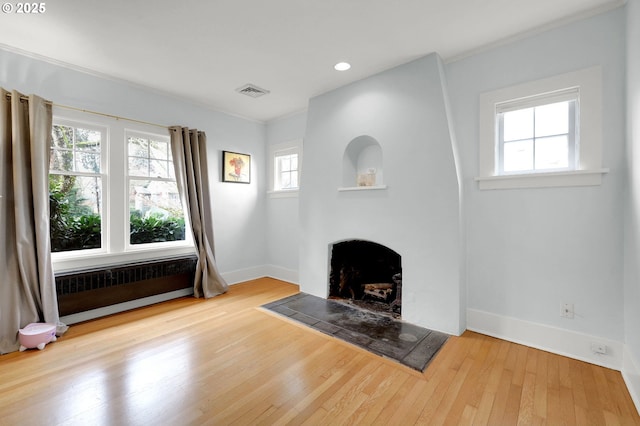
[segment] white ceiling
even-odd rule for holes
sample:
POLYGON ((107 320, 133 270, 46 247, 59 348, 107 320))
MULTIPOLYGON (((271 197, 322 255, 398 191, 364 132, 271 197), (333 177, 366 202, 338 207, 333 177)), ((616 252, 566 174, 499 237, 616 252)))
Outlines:
POLYGON ((305 109, 309 98, 433 52, 438 52, 446 61, 457 58, 488 45, 526 33, 619 6, 624 0, 165 0, 56 0, 46 2, 46 11, 40 15, 0 14, 0 47, 29 52, 37 56, 183 97, 219 110, 262 121, 305 109), (236 93, 235 89, 249 82, 272 92, 268 96, 253 98, 236 93), (352 70, 344 72, 333 71, 333 65, 341 60, 352 63, 352 70))

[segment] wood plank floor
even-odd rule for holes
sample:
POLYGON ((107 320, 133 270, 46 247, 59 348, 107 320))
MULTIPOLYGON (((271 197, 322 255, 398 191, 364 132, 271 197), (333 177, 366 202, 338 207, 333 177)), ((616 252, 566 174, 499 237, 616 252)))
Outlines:
POLYGON ((258 309, 260 305, 298 292, 298 287, 269 278, 232 286, 227 294, 208 300, 184 298, 72 326, 67 334, 41 351, 17 352, 0 357, 0 425, 188 425, 193 424, 238 425, 286 424, 297 425, 410 425, 415 424, 534 425, 640 425, 640 419, 619 372, 470 332, 450 339, 423 374, 258 309))

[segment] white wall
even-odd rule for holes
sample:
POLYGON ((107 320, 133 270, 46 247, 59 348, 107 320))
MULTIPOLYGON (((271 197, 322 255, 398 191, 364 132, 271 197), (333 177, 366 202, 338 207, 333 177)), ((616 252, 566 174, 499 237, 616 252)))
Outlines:
POLYGON ((185 101, 121 82, 88 74, 0 49, 0 85, 9 90, 14 89, 26 94, 34 93, 56 103, 114 115, 166 125, 181 125, 203 130, 207 133, 210 175, 212 194, 216 256, 220 270, 234 282, 250 276, 254 267, 265 264, 265 237, 264 196, 266 188, 264 184, 265 128, 264 124, 213 111, 185 101), (251 185, 220 183, 220 150, 237 151, 252 154, 252 181, 251 185))
POLYGON ((640 0, 629 0, 626 7, 627 11, 627 128, 627 160, 628 186, 625 195, 625 295, 624 299, 625 325, 625 338, 626 348, 623 374, 636 405, 640 410, 640 54, 640 0))
MULTIPOLYGON (((624 336, 622 260, 623 256, 622 189, 625 185, 624 164, 624 94, 625 21, 623 8, 491 49, 446 65, 446 70, 464 173, 468 244, 468 307, 474 314, 489 313, 507 321, 511 319, 584 334, 586 339, 596 337, 612 343, 610 356, 621 359, 620 350, 624 336), (480 191, 474 177, 478 176, 478 159, 479 95, 484 92, 597 65, 603 67, 603 120, 604 132, 603 165, 612 171, 604 176, 602 186, 587 187, 480 191), (573 320, 560 318, 562 302, 574 303, 576 316, 573 320)), ((580 348, 589 359, 588 348, 580 348)))
MULTIPOLYGON (((272 196, 267 196, 266 205, 266 213, 267 227, 266 231, 267 261, 270 275, 291 282, 298 283, 299 243, 299 200, 297 195, 286 197, 272 196)), ((267 145, 271 146, 297 140, 302 140, 305 133, 307 115, 305 111, 268 122, 266 128, 267 145)), ((304 174, 304 157, 301 166, 304 174)))
POLYGON ((299 270, 301 290, 322 297, 328 295, 329 248, 332 243, 347 239, 365 239, 384 245, 401 254, 403 274, 402 317, 409 322, 454 334, 461 332, 459 217, 459 192, 439 57, 433 54, 426 57, 381 73, 310 100, 304 148, 304 166, 300 196, 301 245, 299 270), (381 147, 385 190, 339 192, 338 188, 344 186, 342 168, 345 149, 352 140, 364 135, 375 138, 381 147))

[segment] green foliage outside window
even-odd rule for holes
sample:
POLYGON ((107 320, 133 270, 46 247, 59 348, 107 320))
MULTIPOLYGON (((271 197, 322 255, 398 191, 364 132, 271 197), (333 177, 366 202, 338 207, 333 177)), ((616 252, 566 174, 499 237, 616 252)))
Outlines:
MULTIPOLYGON (((50 229, 52 252, 101 248, 101 217, 83 204, 83 200, 77 188, 76 182, 77 176, 59 175, 50 175, 50 190, 49 194, 50 206, 50 229)), ((142 215, 140 211, 132 210, 130 217, 130 244, 138 244, 184 240, 185 236, 185 224, 184 217, 179 216, 142 215)))

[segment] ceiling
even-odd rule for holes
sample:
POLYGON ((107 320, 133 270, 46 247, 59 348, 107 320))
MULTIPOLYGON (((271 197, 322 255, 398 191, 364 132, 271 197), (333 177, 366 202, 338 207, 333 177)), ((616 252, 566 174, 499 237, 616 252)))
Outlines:
POLYGON ((458 58, 489 45, 533 31, 620 6, 624 0, 243 0, 57 0, 46 2, 46 11, 39 15, 0 14, 0 47, 12 50, 130 82, 184 98, 209 107, 259 121, 266 121, 305 109, 309 98, 433 52, 438 52, 445 61, 458 58), (267 95, 255 98, 239 94, 234 90, 250 82, 271 92, 267 95), (353 68, 344 72, 335 71, 332 66, 339 61, 349 61, 353 68))

